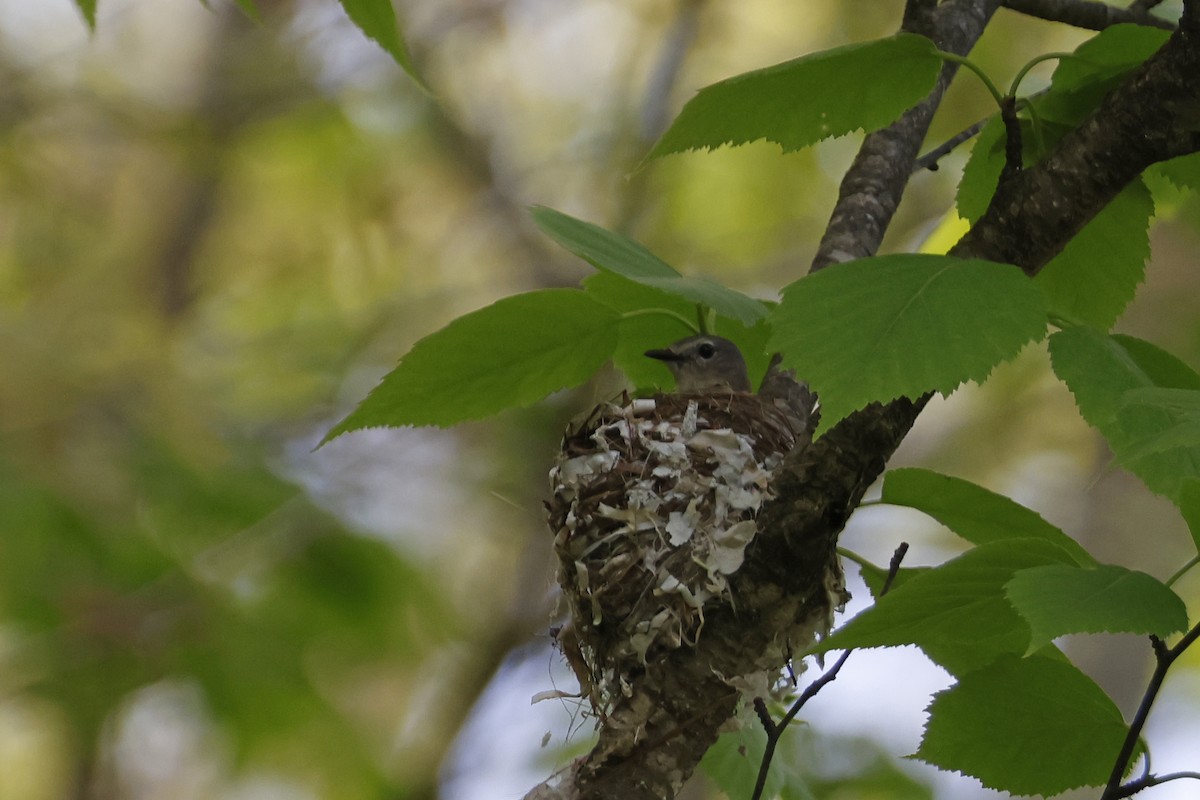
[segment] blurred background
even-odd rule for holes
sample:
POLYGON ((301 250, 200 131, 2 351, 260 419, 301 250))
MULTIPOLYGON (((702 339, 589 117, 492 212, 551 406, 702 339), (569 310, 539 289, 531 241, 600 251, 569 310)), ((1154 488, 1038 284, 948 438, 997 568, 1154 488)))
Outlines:
MULTIPOLYGON (((576 283, 588 269, 537 235, 525 207, 541 203, 633 235, 674 265, 768 298, 806 270, 858 137, 784 156, 771 144, 676 156, 635 170, 652 141, 695 89, 724 77, 827 47, 892 34, 903 10, 901 0, 800 3, 766 0, 407 0, 397 6, 414 59, 434 94, 425 95, 328 0, 257 0, 263 22, 252 22, 227 0, 101 0, 93 36, 70 0, 0 0, 0 800, 116 799, 515 798, 587 746, 593 725, 573 700, 529 701, 538 692, 576 687, 548 642, 555 583, 543 508, 547 469, 565 422, 617 386, 614 375, 526 410, 453 429, 364 430, 313 448, 416 340, 463 313, 518 291, 576 283)), ((893 463, 935 468, 1013 495, 1082 540, 1098 557, 1166 578, 1195 551, 1178 514, 1119 469, 1050 373, 1040 347, 988 380, 931 405, 893 463)), ((795 784, 816 798, 969 798, 996 794, 898 757, 916 750, 927 698, 950 680, 915 650, 857 654, 794 728, 786 746, 795 784)), ((1158 212, 1146 284, 1118 328, 1155 341, 1200 368, 1199 204, 1155 181, 1158 212)), ((1173 670, 1148 732, 1158 772, 1199 768, 1200 675, 1195 655, 1173 670)), ((883 564, 901 539, 914 544, 907 565, 942 562, 961 546, 948 532, 910 511, 872 507, 856 513, 842 543, 883 564)), ((1086 34, 1001 11, 974 56, 1002 84, 1032 55, 1074 47, 1086 34)), ((1131 714, 1151 668, 1144 639, 1073 637, 1063 646, 1131 714)), ((914 249, 946 215, 965 152, 915 178, 884 249, 914 249)), ((992 111, 980 85, 960 79, 935 122, 931 146, 992 111)), ((713 755, 725 772, 757 767, 728 746, 713 755)), ((688 788, 692 799, 721 796, 703 774, 688 788)), ((1195 797, 1177 783, 1147 792, 1152 798, 1195 797)), ((1177 587, 1195 608, 1200 580, 1188 576, 1177 587)), ((1049 79, 1043 65, 1025 87, 1049 79)))

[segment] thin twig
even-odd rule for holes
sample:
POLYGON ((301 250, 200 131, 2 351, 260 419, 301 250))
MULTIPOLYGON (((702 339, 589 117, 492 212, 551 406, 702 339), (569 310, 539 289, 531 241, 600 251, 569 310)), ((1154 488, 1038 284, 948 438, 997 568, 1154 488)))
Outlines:
POLYGON ((1140 783, 1142 778, 1123 787, 1120 782, 1124 776, 1151 709, 1165 678, 1167 672, 1175 660, 1192 644, 1200 637, 1200 623, 1194 627, 1172 648, 1167 648, 1164 642, 1156 636, 1150 636, 1156 659, 1156 666, 1119 752, 1101 800, 1117 800, 1133 793, 1124 791, 1134 785, 1140 783))
POLYGON ((987 117, 964 129, 916 160, 913 167, 913 173, 923 170, 937 171, 939 167, 938 162, 960 145, 978 135, 987 124, 991 121, 992 117, 987 117))
POLYGON ((1186 779, 1200 780, 1200 772, 1177 772, 1159 776, 1149 775, 1129 783, 1122 787, 1114 797, 1119 798, 1129 797, 1145 789, 1175 780, 1186 779))
MULTIPOLYGON (((830 668, 805 689, 778 723, 774 722, 762 697, 754 697, 753 706, 767 735, 765 747, 751 800, 761 800, 769 770, 777 744, 788 725, 792 722, 804 705, 823 688, 834 680, 854 650, 848 648, 830 668)), ((889 570, 879 596, 881 597, 889 591, 898 573, 902 562, 909 548, 908 543, 902 542, 894 552, 889 565, 889 570)))

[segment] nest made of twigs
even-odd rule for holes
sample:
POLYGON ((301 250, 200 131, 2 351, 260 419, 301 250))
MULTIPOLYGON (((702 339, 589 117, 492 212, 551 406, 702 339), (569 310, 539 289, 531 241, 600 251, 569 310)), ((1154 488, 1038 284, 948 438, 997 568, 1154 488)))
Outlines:
POLYGON ((757 532, 756 514, 771 495, 771 475, 806 431, 796 430, 795 420, 770 401, 751 394, 723 393, 707 395, 660 395, 598 406, 583 422, 566 433, 560 455, 550 473, 553 499, 547 504, 559 567, 559 580, 571 618, 571 641, 563 647, 595 704, 621 690, 620 680, 664 652, 694 643, 702 632, 706 604, 730 599, 729 577, 742 565, 744 551, 757 532))

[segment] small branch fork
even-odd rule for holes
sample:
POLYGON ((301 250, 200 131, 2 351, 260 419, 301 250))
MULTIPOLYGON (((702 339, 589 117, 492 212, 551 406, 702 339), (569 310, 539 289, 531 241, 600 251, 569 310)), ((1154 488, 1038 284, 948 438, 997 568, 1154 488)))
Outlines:
MULTIPOLYGON (((965 128, 941 144, 933 148, 917 159, 911 172, 915 174, 924 170, 938 171, 940 160, 954 150, 960 145, 975 137, 990 123, 994 116, 988 116, 965 128)), ((1009 111, 1011 119, 1002 115, 1006 128, 1006 132, 1011 132, 1011 126, 1016 123, 1015 114, 1022 106, 1026 106, 1033 100, 1047 93, 1049 89, 1043 89, 1020 99, 1009 111)), ((1015 89, 1011 94, 1015 96, 1015 89)), ((1017 136, 1020 132, 1018 127, 1017 136)))
MULTIPOLYGON (((752 797, 752 800, 761 800, 769 770, 778 742, 786 729, 806 703, 810 700, 823 688, 837 678, 838 674, 854 650, 845 650, 834 665, 807 687, 778 722, 773 720, 764 700, 760 697, 753 698, 753 706, 767 735, 767 739, 752 797)), ((901 563, 909 548, 908 543, 901 543, 894 552, 884 584, 880 592, 880 598, 889 591, 898 573, 901 563)))
POLYGON ((1200 637, 1200 623, 1194 627, 1172 648, 1168 648, 1162 640, 1155 636, 1149 637, 1156 659, 1156 666, 1118 755, 1101 800, 1116 800, 1131 796, 1143 789, 1178 779, 1191 779, 1200 780, 1200 773, 1192 772, 1173 773, 1159 776, 1148 774, 1122 785, 1121 780, 1126 773, 1152 706, 1163 683, 1168 670, 1179 656, 1200 637))

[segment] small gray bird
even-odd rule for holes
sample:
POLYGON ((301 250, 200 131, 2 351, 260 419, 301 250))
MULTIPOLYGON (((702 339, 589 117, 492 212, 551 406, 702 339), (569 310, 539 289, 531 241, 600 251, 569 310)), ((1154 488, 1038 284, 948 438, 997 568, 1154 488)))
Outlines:
MULTIPOLYGON (((678 341, 664 349, 648 350, 645 355, 665 362, 675 377, 678 391, 682 393, 708 393, 721 390, 743 392, 751 391, 746 363, 737 345, 728 339, 710 334, 702 334, 678 341)), ((793 370, 781 368, 781 356, 777 352, 772 359, 758 392, 759 396, 770 401, 787 416, 796 431, 809 438, 819 419, 816 397, 805 382, 797 380, 793 370)))
POLYGON ((664 362, 676 379, 677 389, 680 393, 703 393, 718 390, 750 392, 751 388, 746 364, 740 350, 734 342, 719 336, 704 334, 679 340, 666 348, 646 351, 644 355, 664 362))

